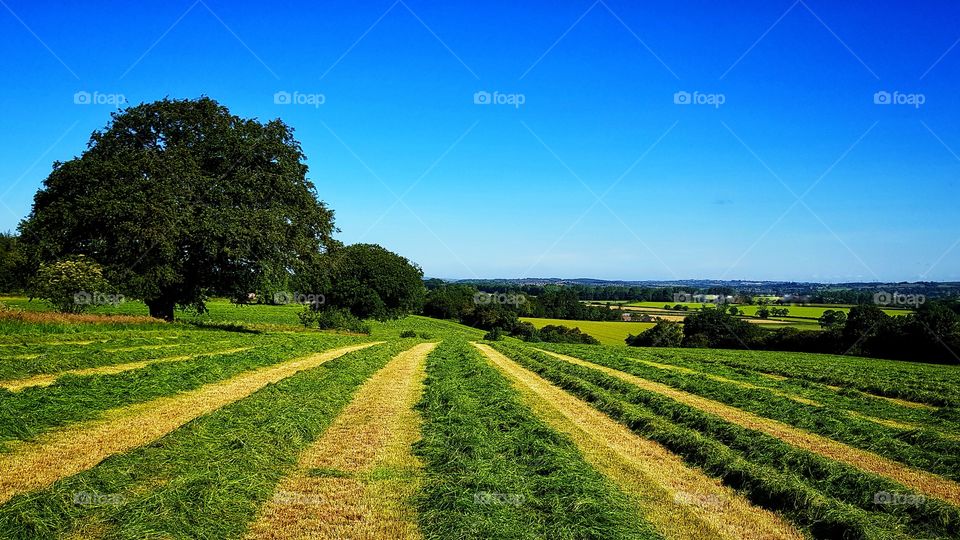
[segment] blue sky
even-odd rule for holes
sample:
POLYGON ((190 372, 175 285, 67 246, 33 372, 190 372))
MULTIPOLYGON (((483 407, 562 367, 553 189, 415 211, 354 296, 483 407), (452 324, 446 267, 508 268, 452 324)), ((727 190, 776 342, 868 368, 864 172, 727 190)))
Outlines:
POLYGON ((726 278, 829 281, 960 280, 960 222, 957 217, 960 168, 960 6, 956 2, 830 2, 823 0, 752 2, 635 2, 621 1, 436 3, 416 0, 245 3, 224 0, 78 3, 1 0, 0 9, 0 65, 5 77, 0 99, 0 230, 15 229, 54 160, 66 160, 82 152, 91 131, 105 125, 118 93, 131 102, 210 95, 243 117, 281 118, 296 129, 321 198, 334 208, 342 242, 377 242, 418 262, 428 275, 452 278, 549 276, 624 279, 726 278), (75 104, 77 91, 103 103, 75 104), (275 103, 276 92, 289 92, 294 103, 275 103))

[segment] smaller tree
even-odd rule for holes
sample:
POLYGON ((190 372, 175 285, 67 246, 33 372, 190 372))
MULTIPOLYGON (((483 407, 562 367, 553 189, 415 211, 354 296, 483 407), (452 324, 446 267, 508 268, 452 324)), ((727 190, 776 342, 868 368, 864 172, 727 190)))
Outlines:
POLYGON ((683 329, 679 323, 666 320, 660 320, 652 327, 636 336, 630 335, 626 340, 627 345, 632 346, 655 347, 680 347, 684 338, 683 329))
POLYGON ((76 256, 50 264, 42 264, 31 285, 31 296, 48 301, 60 312, 77 313, 84 311, 94 303, 94 299, 108 294, 109 285, 103 276, 103 268, 94 261, 83 256, 76 256))
POLYGON ((842 330, 845 325, 847 320, 847 316, 845 312, 841 310, 833 310, 829 309, 824 311, 822 315, 819 317, 818 321, 822 329, 827 330, 842 330))

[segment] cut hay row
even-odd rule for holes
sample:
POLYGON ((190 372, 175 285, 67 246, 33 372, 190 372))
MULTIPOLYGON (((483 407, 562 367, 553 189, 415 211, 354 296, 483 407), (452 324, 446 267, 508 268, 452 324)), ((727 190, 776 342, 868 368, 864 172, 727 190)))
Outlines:
POLYGON ((939 498, 956 505, 960 504, 960 484, 940 476, 913 468, 869 452, 855 448, 840 442, 805 431, 725 404, 598 364, 570 356, 539 349, 539 351, 561 360, 593 369, 625 381, 645 390, 659 394, 721 418, 729 422, 773 436, 797 447, 892 480, 925 495, 939 498))
POLYGON ((143 361, 89 368, 70 370, 58 373, 33 376, 28 378, 0 381, 0 387, 14 392, 33 387, 49 386, 65 375, 83 376, 115 374, 142 368, 153 364, 182 361, 213 356, 229 355, 253 349, 254 347, 235 348, 189 355, 182 355, 166 357, 143 361))
MULTIPOLYGON (((658 369, 667 370, 698 377, 703 377, 720 382, 755 390, 759 390, 800 403, 817 407, 824 407, 823 403, 774 388, 754 384, 746 381, 738 380, 697 370, 691 368, 669 364, 664 364, 643 359, 631 357, 627 359, 658 369)), ((890 428, 907 431, 925 428, 916 424, 889 419, 880 418, 849 410, 843 411, 856 418, 872 422, 890 428)), ((870 397, 887 400, 896 404, 916 408, 936 409, 935 407, 889 398, 864 394, 870 397)), ((959 440, 960 436, 940 431, 940 435, 948 439, 959 440)), ((774 377, 773 380, 780 381, 787 380, 786 377, 774 377)), ((829 387, 835 390, 840 390, 840 387, 829 387)), ((761 377, 767 375, 758 373, 761 377)))
POLYGON ((740 387, 763 391, 801 403, 818 407, 823 407, 822 403, 785 392, 772 388, 757 385, 744 381, 737 380, 722 376, 704 372, 685 367, 655 362, 631 357, 629 360, 641 363, 657 369, 668 370, 695 376, 703 377, 723 383, 735 385, 740 387))
POLYGON ((278 540, 294 538, 367 538, 414 539, 420 537, 411 500, 416 492, 419 463, 411 453, 411 446, 419 437, 419 417, 413 408, 422 393, 426 357, 436 347, 436 343, 422 343, 396 356, 361 387, 351 402, 334 421, 321 438, 301 454, 297 469, 281 481, 272 499, 264 505, 259 518, 251 527, 247 538, 278 540))
POLYGON ((513 381, 528 405, 553 428, 571 437, 589 462, 637 500, 644 511, 644 517, 668 538, 729 538, 733 539, 762 538, 804 538, 801 533, 776 514, 752 505, 733 491, 695 469, 686 466, 681 459, 657 443, 637 436, 624 426, 518 364, 487 345, 474 343, 476 347, 503 373, 513 381))
POLYGON ((107 457, 148 443, 201 416, 247 396, 269 384, 274 383, 348 353, 382 343, 376 342, 343 347, 252 371, 225 381, 209 384, 192 391, 114 410, 103 419, 71 426, 48 433, 39 440, 19 445, 10 453, 0 454, 0 469, 5 473, 0 479, 0 504, 17 494, 45 487, 58 480, 93 467, 107 457))
POLYGON ((416 454, 424 464, 424 476, 417 506, 422 535, 429 539, 463 538, 540 539, 662 540, 662 535, 641 515, 635 501, 588 462, 571 439, 543 422, 524 402, 512 383, 475 348, 462 338, 448 337, 428 359, 424 396, 417 408, 423 417, 422 440, 416 446, 416 454))
MULTIPOLYGON (((861 390, 853 390, 869 398, 883 400, 890 403, 910 408, 930 410, 934 411, 938 409, 937 407, 928 404, 910 401, 903 399, 872 394, 861 390)), ((835 385, 823 385, 826 387, 836 392, 840 392, 845 390, 843 387, 835 385)))

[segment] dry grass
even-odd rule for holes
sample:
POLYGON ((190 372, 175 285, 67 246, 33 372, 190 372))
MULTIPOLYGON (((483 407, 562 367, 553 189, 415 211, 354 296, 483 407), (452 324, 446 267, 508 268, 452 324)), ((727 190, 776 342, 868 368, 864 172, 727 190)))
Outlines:
POLYGON ((192 420, 245 397, 264 387, 348 353, 383 342, 353 345, 319 353, 251 371, 221 382, 209 384, 192 391, 110 411, 104 418, 67 427, 50 432, 36 441, 16 445, 12 452, 0 455, 0 505, 18 494, 45 487, 60 479, 89 469, 111 455, 127 451, 151 442, 192 420))
POLYGON ((42 324, 128 324, 157 323, 161 320, 146 316, 87 314, 79 314, 17 310, 13 309, 4 310, 0 308, 0 320, 11 320, 25 323, 42 324))
POLYGON ((542 352, 559 359, 600 371, 635 385, 642 389, 662 395, 719 417, 729 422, 776 437, 794 446, 892 480, 926 495, 943 499, 955 505, 960 504, 960 484, 937 475, 916 469, 863 450, 769 419, 699 396, 600 365, 569 356, 538 349, 542 352))
POLYGON ((58 373, 37 375, 26 378, 0 381, 0 387, 15 392, 31 387, 48 386, 52 384, 59 378, 65 375, 85 376, 114 374, 142 368, 152 364, 189 360, 202 357, 232 354, 252 349, 254 347, 245 347, 195 354, 166 357, 143 361, 89 368, 69 370, 58 373))
POLYGON ((258 520, 251 526, 248 539, 326 538, 337 539, 419 539, 415 513, 409 502, 416 491, 419 464, 410 451, 412 444, 419 438, 420 420, 413 407, 421 394, 425 375, 425 359, 437 343, 422 343, 398 355, 364 384, 350 403, 334 421, 321 438, 302 454, 297 469, 281 481, 272 500, 265 505, 258 520))
POLYGON ((583 454, 586 460, 637 501, 649 522, 668 538, 701 540, 718 538, 743 539, 803 538, 802 534, 784 519, 771 512, 754 506, 718 481, 684 464, 680 458, 657 443, 638 436, 622 425, 580 400, 519 365, 487 345, 474 344, 492 363, 512 381, 527 405, 550 426, 571 438, 583 454))

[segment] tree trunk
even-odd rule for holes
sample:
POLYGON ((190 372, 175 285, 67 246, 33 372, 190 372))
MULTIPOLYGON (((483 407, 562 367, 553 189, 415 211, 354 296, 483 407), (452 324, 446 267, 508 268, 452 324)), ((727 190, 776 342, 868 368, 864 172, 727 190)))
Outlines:
POLYGON ((174 321, 174 317, 175 301, 163 298, 146 300, 145 302, 149 310, 149 315, 152 317, 164 320, 170 322, 174 321))

